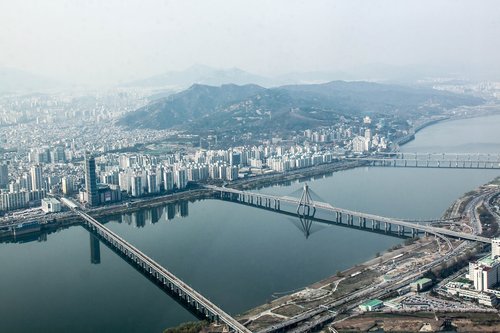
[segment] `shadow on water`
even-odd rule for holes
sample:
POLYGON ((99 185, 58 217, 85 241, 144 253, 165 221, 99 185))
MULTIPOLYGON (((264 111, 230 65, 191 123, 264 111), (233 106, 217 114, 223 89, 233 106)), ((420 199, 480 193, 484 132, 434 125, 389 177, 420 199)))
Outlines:
POLYGON ((112 246, 101 236, 93 232, 84 224, 81 225, 89 232, 90 242, 90 260, 91 264, 101 264, 100 251, 100 243, 102 243, 113 252, 117 255, 161 290, 177 303, 193 315, 200 320, 207 319, 195 307, 187 304, 178 294, 171 290, 152 276, 147 270, 130 258, 112 246))

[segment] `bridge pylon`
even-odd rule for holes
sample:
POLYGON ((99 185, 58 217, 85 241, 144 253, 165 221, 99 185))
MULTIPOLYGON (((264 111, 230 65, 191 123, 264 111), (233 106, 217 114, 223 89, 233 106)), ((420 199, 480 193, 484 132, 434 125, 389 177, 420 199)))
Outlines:
POLYGON ((297 208, 297 212, 299 215, 306 216, 314 216, 316 211, 315 203, 314 202, 311 196, 310 190, 308 184, 306 183, 303 187, 303 191, 297 208))

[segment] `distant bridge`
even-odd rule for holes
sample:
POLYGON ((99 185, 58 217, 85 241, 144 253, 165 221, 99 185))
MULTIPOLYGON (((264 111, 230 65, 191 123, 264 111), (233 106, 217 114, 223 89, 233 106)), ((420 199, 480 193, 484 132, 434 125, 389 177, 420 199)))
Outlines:
POLYGON ((369 163, 369 165, 378 166, 403 167, 434 168, 474 169, 500 169, 500 154, 481 154, 459 153, 421 153, 399 152, 391 152, 389 153, 379 153, 371 156, 349 157, 345 160, 358 161, 364 161, 369 163))
POLYGON ((75 205, 68 205, 64 200, 63 202, 72 210, 83 219, 86 226, 110 246, 123 255, 133 261, 145 271, 155 281, 177 295, 186 305, 211 321, 225 323, 231 332, 246 333, 252 332, 206 298, 173 274, 129 243, 79 208, 75 205))
MULTIPOLYGON (((314 201, 309 204, 309 208, 321 210, 335 214, 335 221, 341 224, 344 218, 346 224, 353 226, 355 216, 358 220, 359 226, 366 227, 367 223, 371 222, 372 228, 387 231, 392 231, 392 226, 396 226, 398 233, 404 234, 405 228, 412 231, 412 235, 416 235, 418 231, 431 234, 486 243, 491 243, 491 239, 477 235, 415 223, 393 218, 386 217, 339 208, 323 202, 314 201)), ((226 198, 235 201, 263 207, 272 210, 280 211, 283 203, 297 206, 299 215, 304 212, 304 200, 287 196, 278 196, 239 190, 230 188, 207 185, 204 187, 219 193, 222 199, 226 198)))

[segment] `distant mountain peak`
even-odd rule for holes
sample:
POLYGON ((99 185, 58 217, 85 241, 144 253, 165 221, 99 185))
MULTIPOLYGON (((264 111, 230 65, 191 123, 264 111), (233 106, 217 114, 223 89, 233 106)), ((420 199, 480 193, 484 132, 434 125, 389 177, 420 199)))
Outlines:
POLYGON ((186 88, 195 83, 216 86, 230 83, 240 85, 253 83, 260 85, 267 86, 272 82, 268 78, 250 73, 236 67, 219 69, 204 65, 196 64, 181 71, 172 71, 124 84, 126 86, 149 87, 169 87, 186 88))

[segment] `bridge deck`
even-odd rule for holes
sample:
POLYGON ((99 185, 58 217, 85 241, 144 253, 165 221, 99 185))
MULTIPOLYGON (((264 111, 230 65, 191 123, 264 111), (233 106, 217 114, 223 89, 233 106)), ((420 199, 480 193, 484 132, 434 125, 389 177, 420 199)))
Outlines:
MULTIPOLYGON (((319 202, 315 201, 314 207, 327 211, 363 218, 367 220, 372 220, 410 228, 433 234, 436 234, 448 236, 455 238, 477 241, 485 243, 491 243, 491 239, 489 238, 467 233, 459 232, 415 223, 389 217, 385 217, 372 214, 364 213, 335 207, 327 203, 319 202)), ((289 196, 277 196, 252 192, 236 190, 236 189, 207 185, 206 187, 215 191, 259 197, 287 203, 299 206, 300 200, 289 196)))
POLYGON ((219 320, 228 326, 232 331, 244 333, 250 333, 252 332, 237 321, 180 279, 129 243, 109 229, 84 212, 74 207, 72 209, 92 228, 114 246, 126 255, 131 256, 145 264, 150 269, 150 273, 155 275, 165 283, 167 281, 174 285, 177 289, 185 295, 189 295, 190 299, 209 311, 209 312, 218 316, 219 320))

